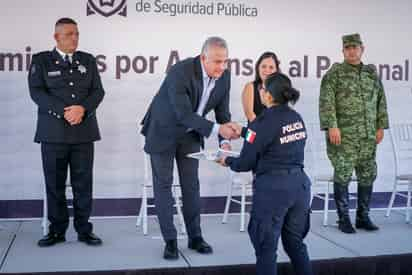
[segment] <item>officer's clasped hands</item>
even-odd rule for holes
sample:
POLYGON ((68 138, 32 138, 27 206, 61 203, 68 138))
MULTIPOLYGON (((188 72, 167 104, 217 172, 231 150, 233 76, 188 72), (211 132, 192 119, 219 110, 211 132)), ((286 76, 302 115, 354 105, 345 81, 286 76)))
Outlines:
POLYGON ((81 123, 85 112, 85 108, 79 105, 73 105, 64 108, 64 117, 69 124, 73 126, 81 123))

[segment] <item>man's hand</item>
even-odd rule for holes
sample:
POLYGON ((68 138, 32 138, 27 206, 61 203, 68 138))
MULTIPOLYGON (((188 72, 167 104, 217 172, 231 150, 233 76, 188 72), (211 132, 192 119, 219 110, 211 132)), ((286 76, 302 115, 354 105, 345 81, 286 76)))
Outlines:
POLYGON ((220 145, 220 147, 222 150, 231 151, 232 147, 231 149, 231 144, 227 142, 224 142, 224 143, 220 145))
POLYGON ((230 140, 239 138, 240 136, 236 131, 237 126, 235 126, 236 124, 232 122, 230 122, 220 125, 219 130, 219 134, 225 138, 226 139, 230 140))
POLYGON ((328 130, 329 138, 330 142, 335 145, 340 145, 341 143, 341 136, 340 129, 338 128, 329 128, 328 130))
POLYGON ((237 136, 240 137, 241 135, 242 129, 243 127, 241 125, 234 122, 231 122, 229 123, 233 130, 234 129, 235 131, 237 136))
POLYGON ((380 128, 378 130, 377 128, 376 135, 376 144, 380 144, 384 137, 384 129, 380 128))
POLYGON ((64 117, 68 122, 69 124, 73 126, 74 125, 80 124, 82 121, 85 111, 84 107, 83 107, 79 105, 73 105, 64 108, 64 117))
POLYGON ((220 158, 215 161, 224 167, 226 167, 227 166, 225 162, 226 157, 224 156, 220 158))

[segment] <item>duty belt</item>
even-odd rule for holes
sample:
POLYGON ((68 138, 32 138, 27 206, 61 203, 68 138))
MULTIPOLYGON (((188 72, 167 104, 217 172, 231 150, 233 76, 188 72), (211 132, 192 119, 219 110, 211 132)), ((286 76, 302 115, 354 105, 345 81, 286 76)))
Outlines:
POLYGON ((303 172, 303 168, 297 167, 293 168, 290 168, 278 169, 267 172, 272 175, 281 175, 296 174, 301 173, 303 172))

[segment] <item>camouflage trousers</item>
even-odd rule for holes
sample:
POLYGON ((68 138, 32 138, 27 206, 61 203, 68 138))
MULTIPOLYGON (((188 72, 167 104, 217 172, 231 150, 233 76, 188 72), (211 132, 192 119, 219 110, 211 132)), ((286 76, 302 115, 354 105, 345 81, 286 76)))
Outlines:
POLYGON ((328 139, 327 149, 327 153, 334 169, 334 182, 343 185, 348 185, 354 170, 357 178, 358 186, 371 186, 375 180, 377 175, 376 152, 376 143, 375 139, 366 139, 346 140, 342 138, 342 143, 339 145, 332 145, 328 139))

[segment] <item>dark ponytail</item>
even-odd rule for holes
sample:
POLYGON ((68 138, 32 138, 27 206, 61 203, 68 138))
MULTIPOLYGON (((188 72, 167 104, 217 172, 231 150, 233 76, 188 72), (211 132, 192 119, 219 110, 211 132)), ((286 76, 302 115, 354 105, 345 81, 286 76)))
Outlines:
POLYGON ((295 104, 298 100, 300 96, 300 92, 292 87, 290 79, 284 74, 279 72, 275 72, 268 77, 265 82, 265 86, 267 91, 271 94, 275 101, 280 104, 286 104, 290 103, 295 104))
POLYGON ((282 92, 282 95, 285 101, 285 103, 289 103, 289 102, 294 105, 298 100, 300 96, 300 92, 294 88, 292 87, 287 87, 289 88, 285 88, 282 92))

